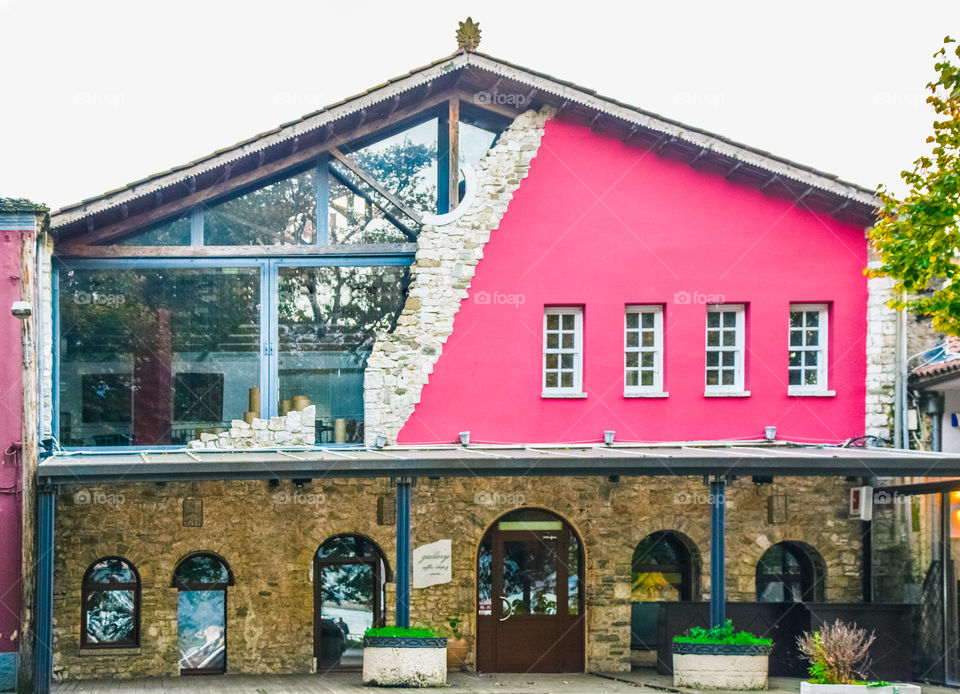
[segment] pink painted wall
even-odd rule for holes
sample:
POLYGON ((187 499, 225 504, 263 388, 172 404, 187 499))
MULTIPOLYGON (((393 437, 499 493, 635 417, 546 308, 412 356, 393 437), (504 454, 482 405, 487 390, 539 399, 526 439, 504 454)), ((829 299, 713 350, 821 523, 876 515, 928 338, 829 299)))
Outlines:
POLYGON ((863 434, 865 413, 866 243, 863 231, 748 188, 567 123, 550 121, 529 175, 516 194, 499 228, 493 232, 444 350, 414 412, 398 436, 401 443, 454 442, 459 431, 470 430, 473 442, 568 442, 601 440, 604 429, 617 430, 617 440, 658 441, 762 437, 765 425, 777 425, 779 439, 836 442, 863 434), (753 394, 746 398, 704 398, 705 295, 716 295, 729 303, 746 303, 746 388, 753 394), (791 302, 830 302, 828 387, 837 392, 834 398, 787 397, 788 310, 791 302), (541 398, 542 316, 544 305, 583 305, 584 311, 584 399, 561 400, 541 398), (666 399, 623 398, 623 315, 626 304, 664 304, 666 399))
POLYGON ((17 651, 17 639, 15 635, 19 629, 20 593, 20 529, 22 501, 19 491, 19 457, 5 454, 11 444, 21 440, 22 423, 21 336, 20 321, 12 316, 9 309, 13 301, 20 299, 20 257, 19 244, 21 232, 6 230, 0 217, 0 353, 4 354, 0 362, 0 653, 8 653, 17 651))

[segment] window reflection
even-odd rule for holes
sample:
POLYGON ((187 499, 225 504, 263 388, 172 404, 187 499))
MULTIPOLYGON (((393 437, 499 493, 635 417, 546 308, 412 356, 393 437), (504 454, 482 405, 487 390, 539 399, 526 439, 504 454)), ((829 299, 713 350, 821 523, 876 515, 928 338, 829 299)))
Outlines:
POLYGON ((96 446, 184 444, 202 432, 225 428, 246 410, 249 388, 259 386, 259 270, 252 268, 71 270, 60 273, 60 440, 64 445, 96 446))

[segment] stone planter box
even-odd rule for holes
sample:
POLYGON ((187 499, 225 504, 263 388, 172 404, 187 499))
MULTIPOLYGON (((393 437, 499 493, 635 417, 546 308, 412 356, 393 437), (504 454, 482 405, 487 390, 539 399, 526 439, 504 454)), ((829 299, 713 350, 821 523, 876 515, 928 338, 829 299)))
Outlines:
POLYGON ((801 681, 801 694, 921 694, 921 686, 916 684, 894 683, 890 685, 883 686, 851 685, 817 684, 801 681))
POLYGON ((674 685, 703 689, 760 690, 767 688, 768 662, 772 647, 763 645, 730 645, 708 644, 673 643, 673 661, 674 685))
POLYGON ((441 687, 446 686, 447 662, 447 639, 443 637, 370 637, 364 636, 362 683, 370 686, 441 687))

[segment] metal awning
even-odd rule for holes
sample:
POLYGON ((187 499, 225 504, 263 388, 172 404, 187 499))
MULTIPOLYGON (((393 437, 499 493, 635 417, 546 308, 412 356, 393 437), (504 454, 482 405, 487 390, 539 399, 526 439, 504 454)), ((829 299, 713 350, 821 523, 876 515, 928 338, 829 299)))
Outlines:
POLYGON ((937 477, 960 476, 960 454, 941 453, 884 448, 847 448, 836 446, 755 441, 658 444, 521 445, 417 446, 398 445, 381 448, 326 447, 225 450, 153 450, 114 452, 59 452, 39 462, 38 475, 40 484, 225 480, 410 477, 577 476, 766 476, 937 477))

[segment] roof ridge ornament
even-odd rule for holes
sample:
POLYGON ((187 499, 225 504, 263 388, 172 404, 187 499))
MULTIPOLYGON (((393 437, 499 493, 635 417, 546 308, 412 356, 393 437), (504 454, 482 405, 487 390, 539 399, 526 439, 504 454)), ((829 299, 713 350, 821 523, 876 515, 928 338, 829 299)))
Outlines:
POLYGON ((466 20, 459 23, 459 27, 456 33, 458 48, 466 52, 475 52, 479 45, 481 37, 481 32, 479 23, 475 22, 468 16, 466 20))

